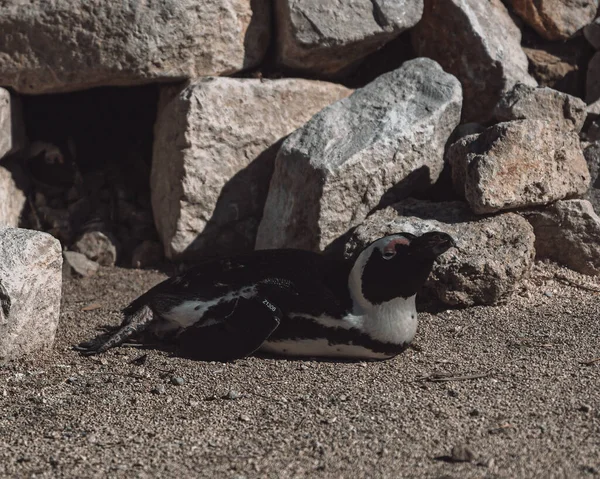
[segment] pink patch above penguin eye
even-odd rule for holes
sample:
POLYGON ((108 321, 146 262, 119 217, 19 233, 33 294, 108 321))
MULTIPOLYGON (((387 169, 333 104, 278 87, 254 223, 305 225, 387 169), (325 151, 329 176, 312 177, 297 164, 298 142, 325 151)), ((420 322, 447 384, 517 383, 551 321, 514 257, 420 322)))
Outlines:
POLYGON ((391 259, 396 253, 396 245, 409 246, 410 242, 407 238, 399 237, 389 241, 383 250, 383 257, 386 259, 391 259))

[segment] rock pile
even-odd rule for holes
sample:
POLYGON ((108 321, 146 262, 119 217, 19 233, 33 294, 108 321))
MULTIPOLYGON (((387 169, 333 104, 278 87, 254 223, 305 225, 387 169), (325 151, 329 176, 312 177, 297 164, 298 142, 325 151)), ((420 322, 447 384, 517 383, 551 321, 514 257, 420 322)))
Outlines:
POLYGON ((152 3, 59 0, 32 5, 6 0, 0 6, 0 183, 1 255, 27 269, 27 276, 0 265, 3 328, 23 332, 23 338, 0 339, 0 354, 8 357, 50 342, 57 312, 55 276, 63 255, 48 235, 16 229, 23 226, 52 233, 64 246, 65 273, 78 277, 93 275, 101 265, 125 264, 140 267, 156 265, 162 258, 187 261, 259 248, 297 247, 350 256, 376 236, 400 230, 419 233, 434 228, 456 236, 460 248, 440 258, 426 287, 430 294, 449 305, 491 304, 509 297, 527 275, 535 258, 547 257, 587 274, 600 274, 600 193, 600 25, 597 0, 490 0, 348 1, 331 8, 327 2, 275 0, 272 11, 267 0, 171 1, 152 3), (42 316, 37 340, 23 314, 38 288, 49 290, 39 297, 42 316), (25 277, 32 288, 17 293, 25 277))
POLYGON ((465 99, 462 112, 462 119, 466 122, 475 121, 480 122, 488 120, 502 95, 512 88, 515 83, 520 82, 533 86, 538 84, 527 72, 527 59, 520 45, 521 33, 513 21, 501 0, 482 2, 478 0, 426 0, 423 17, 412 33, 413 44, 418 55, 434 59, 448 72, 456 76, 462 84, 465 99))
POLYGON ((182 259, 200 255, 230 254, 249 250, 253 248, 268 189, 278 148, 282 140, 327 105, 349 95, 351 91, 339 85, 317 81, 294 79, 268 80, 221 78, 210 77, 191 84, 181 91, 163 107, 156 121, 152 175, 151 179, 152 201, 157 227, 169 258, 182 259))
POLYGON ((361 222, 372 211, 428 187, 437 180, 443 168, 443 150, 448 137, 459 122, 462 97, 460 85, 456 78, 446 73, 432 60, 421 58, 407 62, 400 68, 382 76, 349 97, 322 110, 284 142, 278 153, 256 245, 259 249, 289 247, 322 250, 336 238, 361 222))

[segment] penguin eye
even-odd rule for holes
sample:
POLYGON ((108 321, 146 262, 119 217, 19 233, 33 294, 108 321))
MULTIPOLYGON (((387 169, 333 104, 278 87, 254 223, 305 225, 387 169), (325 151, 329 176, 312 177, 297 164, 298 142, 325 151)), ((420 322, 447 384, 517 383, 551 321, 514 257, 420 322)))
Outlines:
POLYGON ((385 248, 382 254, 383 259, 389 260, 393 258, 396 254, 395 248, 390 248, 392 249, 385 248))

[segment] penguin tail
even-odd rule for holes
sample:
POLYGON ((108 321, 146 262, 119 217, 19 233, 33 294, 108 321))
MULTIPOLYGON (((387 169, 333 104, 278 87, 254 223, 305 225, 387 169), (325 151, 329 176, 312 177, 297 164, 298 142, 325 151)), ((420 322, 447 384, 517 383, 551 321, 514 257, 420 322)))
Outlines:
POLYGON ((103 353, 109 349, 120 345, 133 336, 145 331, 154 318, 154 312, 147 304, 137 308, 133 308, 133 303, 122 311, 125 316, 121 326, 114 331, 107 334, 103 334, 95 339, 80 344, 73 347, 84 355, 93 355, 103 353))

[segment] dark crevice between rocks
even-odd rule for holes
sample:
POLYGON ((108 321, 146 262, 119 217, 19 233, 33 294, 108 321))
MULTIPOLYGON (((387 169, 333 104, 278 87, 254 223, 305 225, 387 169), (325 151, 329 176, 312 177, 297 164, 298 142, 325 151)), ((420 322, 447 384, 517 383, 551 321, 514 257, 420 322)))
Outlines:
POLYGON ((551 41, 543 39, 532 28, 521 22, 522 39, 521 44, 528 58, 529 64, 529 72, 538 82, 540 87, 549 87, 585 100, 587 66, 595 51, 580 31, 565 41, 551 41))
POLYGON ((45 231, 58 238, 67 249, 73 249, 83 234, 101 232, 115 245, 117 264, 130 267, 134 251, 145 241, 159 245, 152 214, 150 195, 150 174, 152 154, 153 130, 156 114, 159 90, 157 84, 135 87, 104 87, 70 93, 29 96, 22 96, 24 117, 28 146, 21 160, 30 183, 28 191, 28 206, 19 226, 45 231))
POLYGON ((347 67, 333 78, 306 71, 293 69, 279 64, 277 60, 277 46, 278 32, 275 6, 273 3, 271 19, 271 39, 267 51, 261 64, 255 68, 242 71, 229 76, 236 78, 250 78, 269 79, 296 78, 327 81, 341 84, 352 89, 360 88, 366 85, 381 75, 399 68, 404 62, 417 57, 411 42, 410 31, 406 31, 394 39, 384 44, 375 52, 347 67))
POLYGON ((340 83, 349 88, 360 88, 371 82, 381 75, 399 68, 403 63, 418 57, 412 45, 410 31, 405 31, 394 39, 383 45, 380 49, 366 57, 353 67, 352 71, 348 72, 344 78, 340 79, 340 83))
POLYGON ((270 38, 269 43, 262 61, 257 67, 246 69, 228 76, 235 78, 279 79, 285 76, 283 71, 277 63, 277 44, 278 34, 275 2, 269 2, 269 6, 271 10, 270 21, 270 38))

